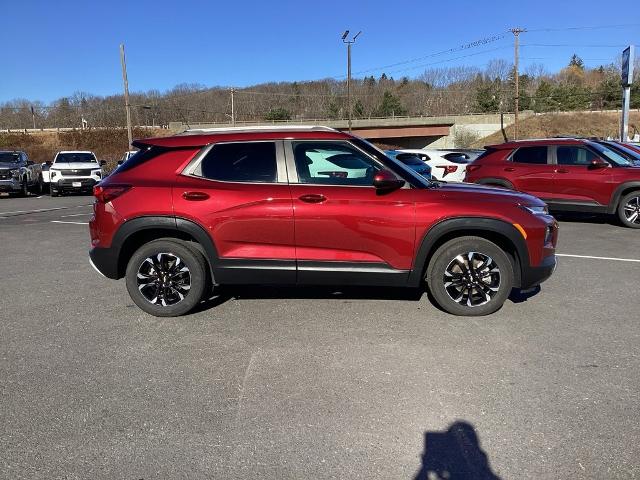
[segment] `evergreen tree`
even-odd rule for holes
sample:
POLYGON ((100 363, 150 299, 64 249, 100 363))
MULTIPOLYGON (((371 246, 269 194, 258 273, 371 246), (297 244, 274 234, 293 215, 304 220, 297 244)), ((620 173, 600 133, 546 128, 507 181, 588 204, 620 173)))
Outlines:
POLYGON ((402 105, 400 99, 389 91, 385 89, 382 100, 375 112, 375 116, 380 117, 401 116, 406 115, 407 111, 402 105))

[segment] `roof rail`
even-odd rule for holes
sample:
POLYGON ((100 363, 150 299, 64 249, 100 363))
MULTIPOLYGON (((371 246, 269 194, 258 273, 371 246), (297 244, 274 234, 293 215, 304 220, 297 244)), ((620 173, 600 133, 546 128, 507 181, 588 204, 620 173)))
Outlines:
POLYGON ((296 132, 303 131, 318 131, 337 132, 338 130, 325 126, 303 125, 277 126, 263 125, 256 126, 228 127, 223 127, 195 129, 188 129, 179 135, 190 135, 213 134, 256 132, 288 132, 292 131, 296 132))

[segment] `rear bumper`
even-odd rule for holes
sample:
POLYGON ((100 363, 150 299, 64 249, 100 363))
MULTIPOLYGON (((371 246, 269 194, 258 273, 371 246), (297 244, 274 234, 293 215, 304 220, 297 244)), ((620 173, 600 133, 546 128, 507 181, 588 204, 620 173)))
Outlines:
POLYGON ((89 251, 90 262, 93 267, 102 275, 108 278, 114 279, 118 279, 118 260, 115 249, 94 247, 89 251))
POLYGON ((520 288, 524 290, 537 286, 549 278, 553 273, 557 265, 556 255, 550 255, 552 256, 545 257, 539 266, 535 267, 529 267, 523 270, 522 275, 520 288))

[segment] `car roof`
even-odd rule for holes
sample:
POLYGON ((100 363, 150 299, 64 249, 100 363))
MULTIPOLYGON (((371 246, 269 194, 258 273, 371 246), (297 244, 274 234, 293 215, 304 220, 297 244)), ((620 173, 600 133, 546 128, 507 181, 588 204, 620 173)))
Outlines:
POLYGON ((292 126, 288 127, 269 127, 262 128, 252 127, 198 130, 191 130, 184 133, 172 136, 140 139, 133 142, 133 146, 140 148, 145 146, 180 147, 198 147, 213 143, 228 142, 289 139, 312 140, 341 140, 353 138, 351 135, 326 127, 300 126, 292 126))
POLYGON ((536 139, 514 140, 499 144, 494 144, 486 146, 487 149, 512 149, 525 146, 563 145, 581 145, 590 142, 586 139, 572 138, 567 137, 565 138, 544 138, 536 139))
POLYGON ((95 156, 94 152, 88 151, 79 151, 66 150, 57 152, 58 154, 75 153, 81 153, 94 154, 95 156))

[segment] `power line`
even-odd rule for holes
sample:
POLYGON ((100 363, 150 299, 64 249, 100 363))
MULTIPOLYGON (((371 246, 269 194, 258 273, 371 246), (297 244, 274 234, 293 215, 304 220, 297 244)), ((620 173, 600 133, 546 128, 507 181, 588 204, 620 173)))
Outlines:
POLYGON ((585 30, 610 29, 619 28, 623 28, 640 27, 640 23, 635 23, 633 24, 624 24, 606 25, 584 26, 560 27, 543 28, 531 29, 527 29, 528 32, 547 32, 562 31, 585 30))
MULTIPOLYGON (((505 38, 506 33, 503 33, 483 38, 472 42, 448 49, 418 57, 416 57, 398 62, 381 66, 358 71, 353 73, 355 75, 377 71, 380 71, 385 69, 407 64, 413 63, 437 56, 456 52, 488 44, 505 38)), ((340 76, 330 77, 332 78, 343 78, 346 76, 342 75, 340 76)))

